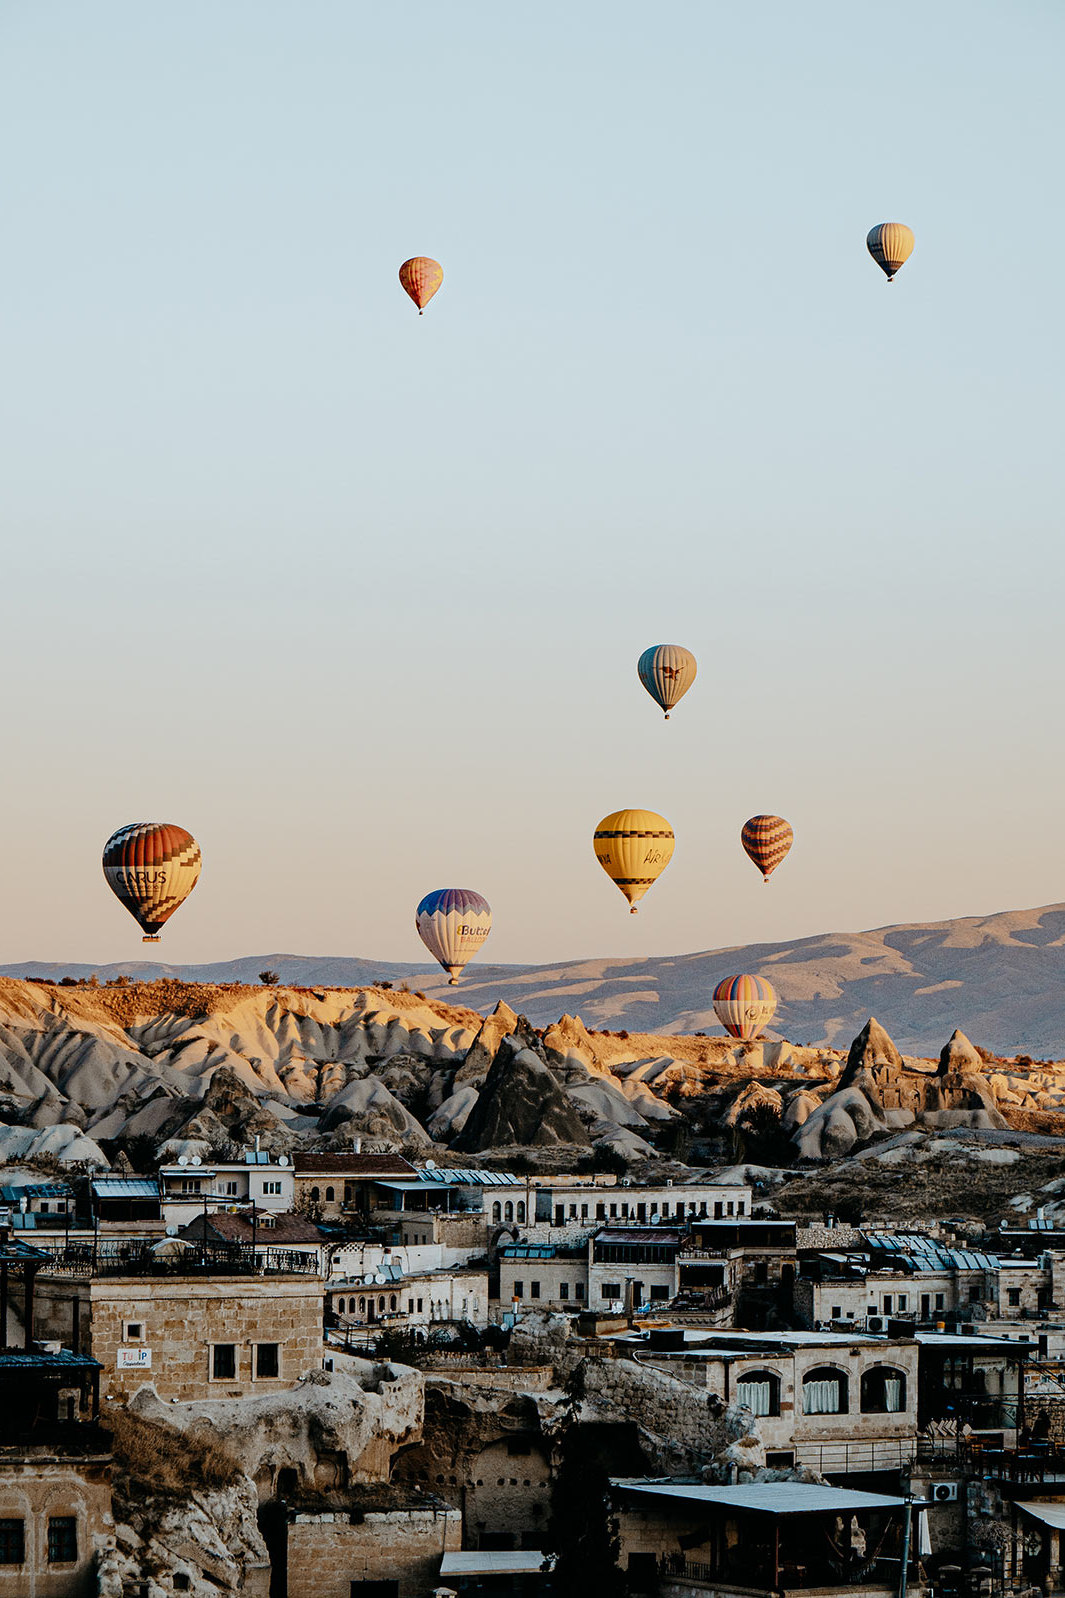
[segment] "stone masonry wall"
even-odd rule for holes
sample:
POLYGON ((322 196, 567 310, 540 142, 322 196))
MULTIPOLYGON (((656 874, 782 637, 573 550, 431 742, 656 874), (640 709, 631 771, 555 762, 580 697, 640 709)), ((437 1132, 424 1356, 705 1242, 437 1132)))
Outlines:
POLYGON ((68 1344, 75 1298, 81 1306, 83 1328, 82 1350, 102 1363, 101 1393, 108 1397, 128 1397, 146 1382, 151 1382, 163 1399, 237 1398, 289 1388, 307 1371, 322 1368, 322 1283, 305 1277, 203 1278, 104 1278, 87 1283, 43 1276, 38 1281, 36 1335, 43 1339, 60 1337, 68 1344), (214 1344, 235 1344, 235 1378, 214 1379, 212 1352, 214 1344), (278 1376, 262 1378, 256 1374, 255 1349, 260 1344, 278 1344, 278 1376), (120 1369, 119 1350, 128 1358, 146 1350, 151 1363, 120 1369), (129 1335, 133 1325, 142 1329, 137 1339, 129 1335))
POLYGON ((397 1580, 399 1598, 420 1598, 438 1585, 441 1554, 459 1550, 462 1543, 462 1515, 457 1508, 441 1508, 369 1513, 355 1525, 348 1513, 298 1514, 288 1529, 288 1598, 349 1598, 353 1581, 397 1580))

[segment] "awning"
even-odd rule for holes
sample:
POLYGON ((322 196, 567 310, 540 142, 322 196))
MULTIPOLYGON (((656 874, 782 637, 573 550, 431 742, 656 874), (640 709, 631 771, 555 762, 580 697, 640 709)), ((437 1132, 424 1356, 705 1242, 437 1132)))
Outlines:
POLYGON ((720 1486, 664 1480, 660 1481, 612 1479, 611 1486, 617 1489, 711 1507, 716 1506, 737 1510, 774 1515, 825 1513, 849 1514, 860 1511, 905 1508, 905 1498, 791 1482, 755 1483, 720 1486))
POLYGON ((541 1550, 466 1550, 442 1554, 440 1576, 532 1574, 541 1572, 545 1558, 541 1550))
POLYGON ((1016 1507, 1047 1526, 1058 1529, 1065 1529, 1065 1501, 1058 1500, 1054 1501, 1037 1501, 1017 1502, 1016 1507))

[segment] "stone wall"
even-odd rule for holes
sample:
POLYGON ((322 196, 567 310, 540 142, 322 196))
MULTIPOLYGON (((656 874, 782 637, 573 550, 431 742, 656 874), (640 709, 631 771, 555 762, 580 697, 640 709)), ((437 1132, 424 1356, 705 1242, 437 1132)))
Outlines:
POLYGON ((95 1589, 93 1582, 97 1544, 112 1534, 110 1460, 14 1459, 5 1457, 0 1478, 0 1518, 22 1520, 26 1556, 24 1564, 0 1564, 0 1598, 79 1598, 95 1589), (77 1558, 74 1562, 50 1563, 48 1559, 48 1522, 51 1517, 72 1517, 76 1523, 77 1558))
POLYGON ((40 1340, 59 1339, 69 1345, 72 1322, 79 1320, 81 1350, 102 1362, 101 1392, 105 1397, 128 1397, 147 1381, 152 1383, 162 1398, 182 1400, 239 1397, 291 1388, 306 1371, 322 1368, 322 1283, 315 1278, 282 1276, 191 1278, 112 1278, 77 1280, 41 1273, 36 1288, 35 1336, 40 1340), (213 1353, 215 1344, 234 1345, 235 1377, 215 1379, 213 1353), (277 1344, 277 1377, 257 1375, 257 1346, 277 1344), (120 1350, 124 1359, 142 1358, 144 1364, 119 1367, 120 1350))
POLYGON ((349 1598, 354 1581, 397 1580, 399 1598, 420 1598, 438 1585, 441 1554, 462 1548, 462 1518, 458 1509, 442 1507, 367 1513, 359 1519, 347 1512, 298 1513, 288 1528, 288 1598, 349 1598))

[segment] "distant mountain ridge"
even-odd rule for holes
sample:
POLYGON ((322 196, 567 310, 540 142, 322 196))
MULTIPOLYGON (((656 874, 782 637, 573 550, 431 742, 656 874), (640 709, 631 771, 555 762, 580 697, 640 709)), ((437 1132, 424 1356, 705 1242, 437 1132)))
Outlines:
POLYGON ((546 965, 471 964, 460 987, 450 989, 440 969, 429 963, 386 962, 352 957, 267 954, 188 967, 139 960, 99 966, 33 961, 0 967, 2 974, 20 978, 88 977, 94 969, 101 983, 122 973, 145 982, 163 976, 214 983, 258 981, 261 970, 273 970, 286 985, 369 986, 386 979, 487 1013, 501 999, 542 1027, 566 1012, 580 1014, 589 1027, 668 1033, 720 1032, 711 1004, 712 989, 722 977, 742 971, 758 972, 770 979, 781 1001, 772 1035, 803 1043, 846 1047, 872 1014, 880 1018, 904 1053, 935 1054, 957 1026, 976 1043, 999 1053, 1065 1058, 1065 903, 1039 908, 923 924, 905 924, 856 933, 825 934, 781 944, 759 944, 647 959, 601 958, 546 965))

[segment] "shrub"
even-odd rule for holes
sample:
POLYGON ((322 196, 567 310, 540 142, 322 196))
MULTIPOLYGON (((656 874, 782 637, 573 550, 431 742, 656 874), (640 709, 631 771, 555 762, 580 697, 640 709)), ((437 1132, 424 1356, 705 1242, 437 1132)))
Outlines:
POLYGON ((259 980, 264 985, 278 985, 280 982, 279 974, 275 971, 267 969, 259 972, 259 980))

